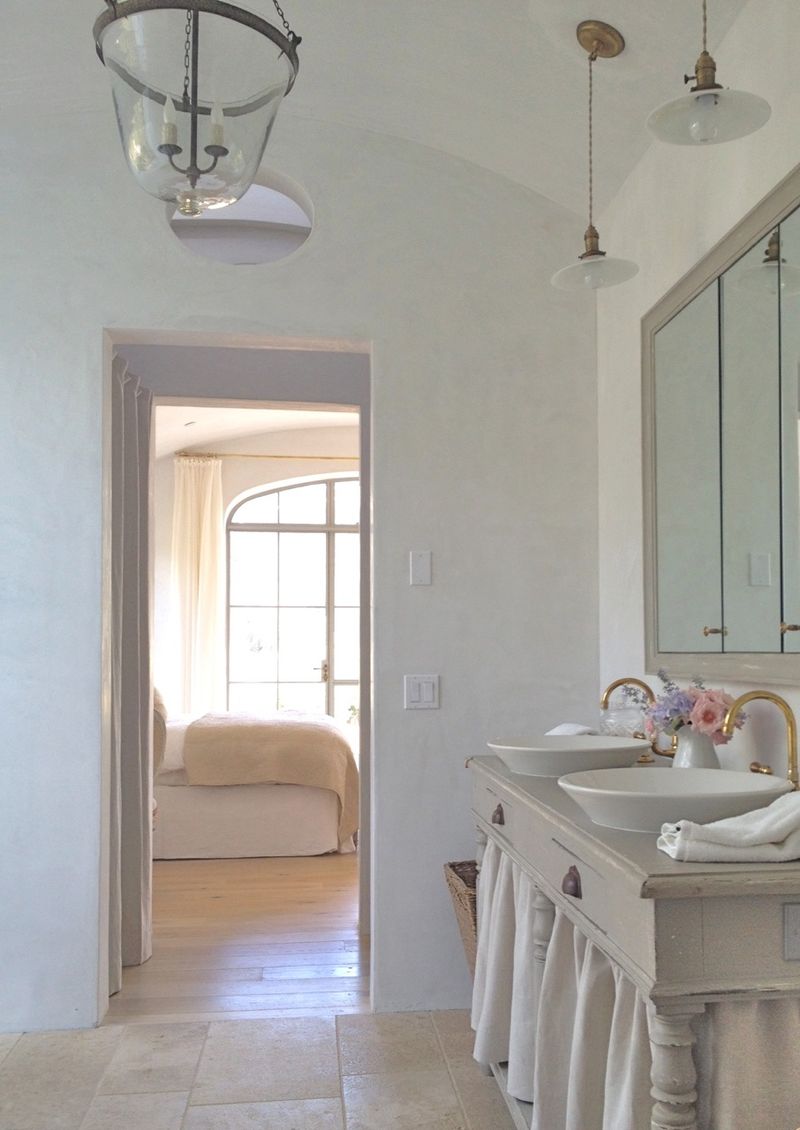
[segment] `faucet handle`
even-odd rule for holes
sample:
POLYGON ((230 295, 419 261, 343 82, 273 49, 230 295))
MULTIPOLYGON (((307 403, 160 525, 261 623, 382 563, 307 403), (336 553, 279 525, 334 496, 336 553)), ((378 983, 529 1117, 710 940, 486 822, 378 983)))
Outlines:
POLYGON ((771 767, 754 760, 749 766, 750 772, 760 774, 769 775, 773 775, 773 770, 771 767))
POLYGON ((793 632, 800 631, 800 624, 790 624, 785 622, 781 622, 780 627, 780 632, 782 635, 788 632, 793 632))

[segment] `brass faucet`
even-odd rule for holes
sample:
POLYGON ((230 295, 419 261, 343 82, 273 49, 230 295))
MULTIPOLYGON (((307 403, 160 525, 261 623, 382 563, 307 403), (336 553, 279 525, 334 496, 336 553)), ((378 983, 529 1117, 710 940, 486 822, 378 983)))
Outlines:
MULTIPOLYGON (((736 699, 727 712, 721 728, 722 733, 729 737, 733 735, 736 718, 741 708, 751 701, 760 700, 771 702, 780 709, 786 722, 787 738, 787 776, 797 791, 798 787, 798 768, 797 727, 795 717, 789 705, 783 698, 769 691, 755 690, 743 694, 736 699)), ((749 766, 752 772, 771 774, 771 768, 758 762, 754 762, 749 766)))
POLYGON ((616 680, 609 684, 601 695, 600 702, 600 708, 604 710, 608 709, 610 697, 613 692, 621 686, 630 685, 637 686, 643 690, 648 701, 651 704, 655 703, 656 697, 651 687, 643 681, 635 677, 624 677, 616 680))
MULTIPOLYGON (((655 693, 647 683, 635 677, 622 677, 609 684, 603 692, 599 703, 601 710, 607 710, 609 706, 610 696, 617 689, 623 686, 630 685, 639 687, 644 693, 648 702, 652 705, 656 700, 655 693)), ((657 746, 657 742, 655 738, 651 743, 651 748, 653 752, 663 756, 673 756, 677 745, 677 740, 673 738, 673 749, 666 751, 661 749, 657 746)), ((653 756, 644 752, 638 760, 638 764, 651 764, 654 760, 653 756)), ((644 733, 635 733, 634 737, 645 738, 644 733)))

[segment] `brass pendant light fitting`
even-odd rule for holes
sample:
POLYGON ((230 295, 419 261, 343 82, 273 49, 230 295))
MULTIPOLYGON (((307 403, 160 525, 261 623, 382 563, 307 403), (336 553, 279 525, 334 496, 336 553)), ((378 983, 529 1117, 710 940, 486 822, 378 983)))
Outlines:
POLYGON ((606 252, 600 249, 598 232, 593 223, 593 65, 598 58, 608 59, 616 57, 625 49, 625 39, 615 27, 602 21, 590 19, 581 22, 576 29, 577 40, 588 56, 589 68, 588 125, 588 225, 584 235, 584 251, 578 258, 579 262, 557 272, 550 281, 560 289, 594 289, 618 284, 634 276, 638 270, 638 266, 630 261, 606 258, 606 252))

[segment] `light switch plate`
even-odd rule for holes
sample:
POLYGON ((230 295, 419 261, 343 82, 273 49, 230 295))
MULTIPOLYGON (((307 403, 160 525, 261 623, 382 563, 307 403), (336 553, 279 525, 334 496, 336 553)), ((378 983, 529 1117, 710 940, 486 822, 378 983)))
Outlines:
POLYGON ((784 961, 800 961, 800 903, 787 903, 783 905, 784 917, 784 961))
POLYGON ((409 569, 410 569, 409 583, 413 586, 418 585, 431 585, 432 581, 432 551, 428 550, 422 551, 410 551, 409 569))
POLYGON ((749 582, 750 586, 762 587, 769 587, 772 583, 771 553, 750 553, 749 555, 749 582))
POLYGON ((404 680, 404 709, 439 709, 439 675, 405 675, 404 680))

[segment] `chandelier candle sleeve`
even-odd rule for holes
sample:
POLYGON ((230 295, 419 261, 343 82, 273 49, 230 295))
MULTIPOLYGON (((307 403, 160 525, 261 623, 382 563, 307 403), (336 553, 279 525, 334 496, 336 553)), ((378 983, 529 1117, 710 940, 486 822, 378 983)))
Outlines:
POLYGON ((298 71, 297 47, 301 39, 291 30, 279 5, 273 0, 283 25, 282 31, 256 14, 221 0, 107 0, 107 9, 97 19, 93 28, 97 52, 109 74, 120 137, 128 166, 141 188, 159 199, 174 203, 182 215, 191 216, 236 202, 253 183, 283 97, 291 90, 298 71))

